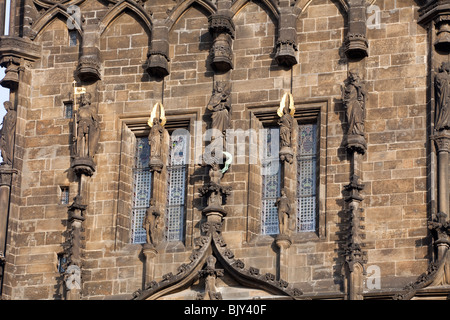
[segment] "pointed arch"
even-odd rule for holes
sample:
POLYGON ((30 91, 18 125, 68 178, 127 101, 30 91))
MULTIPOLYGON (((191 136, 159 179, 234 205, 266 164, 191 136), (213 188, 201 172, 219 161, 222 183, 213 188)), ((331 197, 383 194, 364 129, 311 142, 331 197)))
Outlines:
POLYGON ((98 31, 100 36, 114 20, 125 11, 129 10, 135 13, 142 21, 147 27, 149 32, 151 33, 153 28, 153 22, 151 16, 141 7, 137 5, 133 2, 129 0, 120 1, 108 11, 106 15, 103 17, 98 26, 98 31))
MULTIPOLYGON (((301 11, 302 12, 306 11, 307 9, 314 0, 300 0, 295 3, 295 7, 299 8, 301 11)), ((349 7, 347 1, 345 0, 336 0, 340 5, 345 12, 347 12, 349 7)), ((376 0, 375 1, 371 0, 371 2, 375 2, 376 0)))
POLYGON ((167 19, 167 25, 170 31, 176 23, 190 7, 196 4, 198 5, 207 11, 210 15, 216 12, 217 8, 211 0, 188 0, 182 2, 175 7, 174 8, 167 19))
POLYGON ((67 8, 59 4, 56 4, 41 16, 32 24, 31 29, 31 39, 34 40, 41 31, 52 21, 59 16, 64 17, 67 22, 70 18, 73 25, 78 32, 81 37, 83 36, 83 31, 78 21, 74 20, 69 12, 67 12, 67 8))
POLYGON ((33 0, 34 3, 44 8, 50 8, 55 5, 59 5, 58 4, 67 6, 74 5, 79 5, 87 0, 66 0, 58 2, 53 0, 33 0))
MULTIPOLYGON (((272 13, 275 18, 278 23, 279 21, 279 17, 280 13, 278 7, 275 2, 274 0, 261 0, 260 3, 268 9, 268 11, 272 13)), ((233 4, 231 8, 231 10, 233 13, 233 17, 237 15, 243 8, 246 4, 252 1, 253 0, 236 0, 233 4)))

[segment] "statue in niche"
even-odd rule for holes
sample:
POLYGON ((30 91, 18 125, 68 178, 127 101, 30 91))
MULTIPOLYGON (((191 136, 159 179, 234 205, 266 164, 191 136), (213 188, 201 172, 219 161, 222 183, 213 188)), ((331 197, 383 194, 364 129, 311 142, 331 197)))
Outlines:
POLYGON ((439 73, 436 75, 435 80, 436 107, 435 126, 435 130, 438 131, 446 129, 450 129, 450 123, 449 125, 450 115, 450 104, 450 92, 449 88, 450 80, 450 62, 444 62, 439 69, 439 73))
POLYGON ((151 198, 150 202, 150 206, 147 210, 143 222, 143 227, 146 231, 146 243, 154 246, 158 245, 161 238, 162 238, 163 228, 162 218, 160 212, 156 209, 155 204, 155 200, 151 198))
POLYGON ((279 227, 279 233, 287 235, 288 234, 289 222, 291 207, 289 199, 286 194, 286 192, 284 188, 281 191, 281 195, 276 201, 276 205, 278 213, 279 227))
POLYGON ((156 103, 153 108, 148 124, 151 129, 148 137, 150 148, 150 166, 152 170, 157 170, 159 173, 162 169, 163 164, 161 158, 162 152, 162 148, 164 136, 164 126, 166 122, 164 107, 161 103, 156 103))
POLYGON ((295 109, 293 97, 291 93, 285 93, 281 101, 280 106, 277 113, 280 118, 278 124, 280 127, 280 159, 289 163, 292 163, 293 159, 293 153, 291 140, 294 127, 294 119, 295 109))
POLYGON ((13 107, 12 103, 9 101, 5 101, 4 106, 7 113, 4 117, 3 122, 2 128, 0 130, 0 149, 4 164, 11 165, 12 163, 13 152, 14 140, 15 129, 17 120, 17 114, 13 107))
POLYGON ((231 83, 225 82, 216 82, 213 95, 211 97, 209 102, 207 106, 208 110, 212 111, 212 129, 217 130, 213 134, 213 139, 218 137, 214 135, 220 133, 224 137, 226 129, 228 129, 230 122, 230 117, 231 103, 230 99, 231 91, 231 83))
POLYGON ((365 104, 367 93, 364 87, 364 85, 356 71, 350 71, 348 80, 345 86, 342 90, 342 97, 343 103, 346 109, 347 120, 348 124, 348 128, 347 135, 355 135, 364 136, 365 116, 366 115, 365 104))
POLYGON ((96 108, 91 103, 91 96, 88 92, 80 95, 80 107, 77 112, 77 124, 76 141, 75 156, 81 158, 90 158, 92 159, 97 151, 99 141, 100 133, 99 121, 96 108))

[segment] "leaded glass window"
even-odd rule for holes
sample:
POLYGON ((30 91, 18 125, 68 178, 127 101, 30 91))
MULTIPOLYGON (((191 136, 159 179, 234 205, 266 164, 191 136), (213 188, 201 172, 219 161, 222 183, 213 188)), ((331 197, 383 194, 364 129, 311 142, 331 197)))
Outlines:
POLYGON ((261 233, 266 235, 277 234, 279 233, 279 226, 277 209, 276 205, 276 201, 280 194, 280 185, 281 175, 279 155, 279 127, 271 127, 262 130, 263 134, 261 136, 262 151, 261 164, 262 186, 261 223, 261 233))
POLYGON ((317 175, 316 171, 317 155, 317 124, 300 124, 299 127, 298 148, 297 161, 297 173, 298 179, 297 184, 298 188, 297 193, 297 210, 297 232, 304 232, 315 231, 316 227, 316 189, 317 175))
POLYGON ((149 206, 149 203, 151 195, 151 186, 152 174, 149 167, 150 149, 147 137, 138 137, 136 140, 135 163, 135 167, 133 171, 133 179, 134 183, 133 188, 132 216, 131 227, 131 243, 146 243, 146 231, 142 226, 146 211, 149 206))
POLYGON ((184 225, 186 193, 186 172, 188 160, 188 144, 189 146, 188 136, 185 132, 179 133, 175 132, 171 135, 169 151, 169 166, 167 167, 168 175, 168 193, 166 217, 166 241, 184 241, 184 225))

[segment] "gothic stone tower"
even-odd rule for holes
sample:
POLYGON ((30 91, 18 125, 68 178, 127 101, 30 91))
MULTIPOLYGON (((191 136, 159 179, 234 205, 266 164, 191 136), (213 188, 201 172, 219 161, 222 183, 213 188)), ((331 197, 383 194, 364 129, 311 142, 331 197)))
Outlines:
POLYGON ((0 62, 6 73, 0 84, 10 92, 0 136, 0 257, 1 299, 255 299, 397 299, 448 298, 450 293, 448 161, 450 130, 449 1, 387 0, 11 0, 8 33, 4 32, 6 0, 0 0, 1 13, 0 62))

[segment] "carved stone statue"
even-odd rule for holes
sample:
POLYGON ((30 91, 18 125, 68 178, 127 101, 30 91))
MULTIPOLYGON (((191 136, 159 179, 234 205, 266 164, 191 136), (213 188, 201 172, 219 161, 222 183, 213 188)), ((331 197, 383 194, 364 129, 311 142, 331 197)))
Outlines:
POLYGON ((366 112, 365 105, 367 94, 364 85, 359 76, 357 72, 351 71, 346 85, 343 89, 343 97, 342 98, 346 111, 348 126, 347 135, 357 135, 364 136, 364 132, 365 118, 366 112))
POLYGON ((231 91, 231 84, 224 82, 216 82, 214 92, 209 101, 207 108, 213 112, 212 117, 212 129, 216 129, 218 133, 225 134, 226 129, 228 129, 230 121, 230 115, 231 103, 230 99, 231 91))
POLYGON ((277 199, 276 204, 277 209, 278 213, 279 225, 279 233, 282 234, 288 234, 289 220, 291 207, 289 199, 286 194, 286 192, 284 188, 281 191, 281 196, 277 199))
POLYGON ((0 131, 0 147, 1 155, 3 159, 3 163, 10 165, 12 164, 14 140, 15 129, 16 125, 17 118, 16 113, 11 102, 9 101, 5 101, 4 106, 7 112, 3 120, 3 125, 0 131))
POLYGON ((280 141, 281 147, 291 147, 291 140, 293 125, 294 119, 290 112, 288 105, 286 105, 283 109, 283 113, 278 122, 280 126, 280 141))
POLYGON ((157 246, 162 238, 163 230, 163 223, 161 215, 155 207, 155 201, 152 199, 150 202, 150 206, 147 210, 143 222, 143 227, 146 231, 146 243, 154 245, 152 246, 157 246))
POLYGON ((161 156, 162 154, 162 148, 164 136, 164 125, 166 121, 164 110, 162 104, 156 103, 152 110, 151 117, 148 122, 149 126, 151 127, 150 132, 148 137, 150 148, 150 166, 151 170, 155 170, 159 172, 162 170, 163 164, 161 156))
POLYGON ((199 275, 205 278, 205 292, 202 294, 198 294, 197 297, 198 300, 221 300, 222 298, 221 293, 217 290, 216 285, 216 281, 217 277, 220 277, 224 275, 223 269, 216 269, 215 267, 217 259, 213 255, 209 255, 206 259, 206 265, 204 269, 199 271, 199 275))
POLYGON ((450 129, 450 123, 449 125, 450 115, 450 92, 449 88, 450 82, 450 62, 444 62, 441 66, 438 73, 435 78, 436 109, 435 122, 435 130, 438 131, 446 129, 450 129))
POLYGON ((280 159, 287 162, 292 163, 293 159, 292 140, 292 135, 294 131, 294 119, 295 109, 292 94, 285 93, 281 101, 280 106, 277 112, 279 117, 280 117, 278 123, 280 127, 280 159))
POLYGON ((100 134, 100 130, 98 117, 96 109, 91 103, 91 99, 90 94, 82 94, 80 97, 80 107, 77 113, 77 122, 76 145, 75 153, 76 157, 81 158, 93 158, 97 151, 99 140, 100 134))

